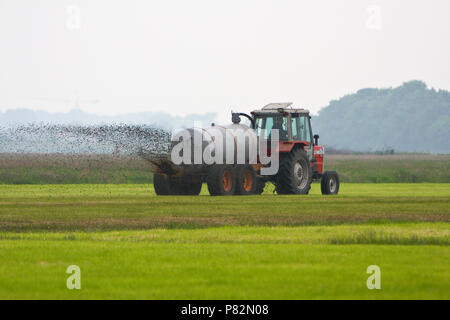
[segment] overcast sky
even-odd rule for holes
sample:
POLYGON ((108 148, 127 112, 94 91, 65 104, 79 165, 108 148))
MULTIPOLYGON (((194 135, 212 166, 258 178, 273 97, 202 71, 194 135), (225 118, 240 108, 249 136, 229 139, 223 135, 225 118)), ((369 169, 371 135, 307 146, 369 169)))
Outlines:
POLYGON ((450 89, 450 0, 371 0, 286 1, 282 0, 162 0, 158 1, 116 0, 0 0, 0 110, 22 107, 52 111, 68 111, 73 108, 78 96, 80 109, 99 114, 113 114, 143 111, 167 111, 174 114, 213 112, 228 115, 230 110, 249 111, 270 102, 294 101, 295 105, 317 111, 333 100, 364 87, 391 87, 413 79, 424 80, 430 87, 450 89))

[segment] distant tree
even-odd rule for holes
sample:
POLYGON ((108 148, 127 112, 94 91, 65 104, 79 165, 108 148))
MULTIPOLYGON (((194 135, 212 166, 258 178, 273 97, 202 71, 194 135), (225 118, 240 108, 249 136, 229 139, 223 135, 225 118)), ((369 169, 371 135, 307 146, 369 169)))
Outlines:
POLYGON ((398 152, 417 152, 450 153, 450 92, 442 90, 427 89, 426 83, 416 80, 405 83, 397 88, 379 89, 368 88, 359 90, 354 94, 345 96, 338 100, 331 101, 329 105, 321 110, 318 116, 313 117, 313 127, 316 133, 320 134, 322 144, 338 149, 349 149, 355 151, 376 151, 389 149, 398 152))

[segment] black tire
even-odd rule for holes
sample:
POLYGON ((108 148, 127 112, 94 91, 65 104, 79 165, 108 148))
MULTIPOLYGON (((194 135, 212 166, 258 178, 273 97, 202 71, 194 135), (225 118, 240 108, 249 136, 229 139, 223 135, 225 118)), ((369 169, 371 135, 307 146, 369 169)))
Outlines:
POLYGON ((256 186, 257 188, 257 183, 256 174, 253 166, 249 165, 236 166, 236 184, 235 195, 251 195, 255 194, 256 186))
POLYGON ((163 174, 155 173, 153 179, 154 186, 155 192, 158 195, 170 195, 171 193, 170 186, 170 182, 168 176, 163 174))
POLYGON ((207 178, 207 184, 210 195, 215 196, 219 196, 232 195, 235 193, 236 183, 235 174, 236 176, 236 171, 233 166, 227 165, 216 165, 211 168, 207 178))
POLYGON ((266 180, 260 177, 257 177, 257 182, 255 192, 255 194, 260 195, 263 193, 266 185, 266 180))
POLYGON ((280 158, 280 167, 277 175, 276 188, 278 194, 308 194, 311 187, 312 177, 312 169, 307 154, 303 150, 295 149, 280 158))
POLYGON ((173 180, 168 176, 163 174, 155 173, 153 178, 154 182, 154 187, 156 195, 197 195, 200 193, 202 186, 202 182, 189 182, 181 180, 173 180))
POLYGON ((182 180, 171 181, 171 193, 175 195, 199 195, 200 192, 202 187, 202 183, 200 182, 190 182, 182 180))
POLYGON ((197 182, 195 183, 190 183, 189 188, 188 194, 191 195, 199 195, 201 191, 203 184, 202 182, 197 182))
POLYGON ((321 181, 321 190, 322 194, 327 195, 334 195, 338 194, 339 190, 340 182, 337 172, 333 171, 326 171, 323 175, 321 181))

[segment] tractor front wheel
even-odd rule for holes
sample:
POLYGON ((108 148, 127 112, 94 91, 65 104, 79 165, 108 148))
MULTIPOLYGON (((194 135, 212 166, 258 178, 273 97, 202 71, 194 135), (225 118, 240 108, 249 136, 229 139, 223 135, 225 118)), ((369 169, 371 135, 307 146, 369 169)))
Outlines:
POLYGON ((340 183, 339 177, 336 171, 326 171, 323 175, 321 181, 321 190, 322 194, 327 195, 334 195, 338 194, 340 183))

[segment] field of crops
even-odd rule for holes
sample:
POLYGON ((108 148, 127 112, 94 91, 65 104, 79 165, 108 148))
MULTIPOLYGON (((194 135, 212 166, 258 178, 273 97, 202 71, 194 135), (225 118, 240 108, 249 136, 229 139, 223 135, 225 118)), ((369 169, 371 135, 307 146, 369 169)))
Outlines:
POLYGON ((156 197, 151 184, 101 185, 0 185, 0 299, 128 298, 151 299, 335 299, 353 298, 366 299, 450 299, 450 184, 427 183, 413 184, 343 184, 338 196, 321 196, 318 184, 314 184, 309 196, 276 196, 268 189, 263 195, 246 197, 209 197, 205 188, 200 197, 156 197), (81 270, 82 290, 67 290, 66 285, 66 267, 77 264, 81 270), (368 265, 378 265, 381 269, 381 290, 369 290, 366 286, 368 265))

